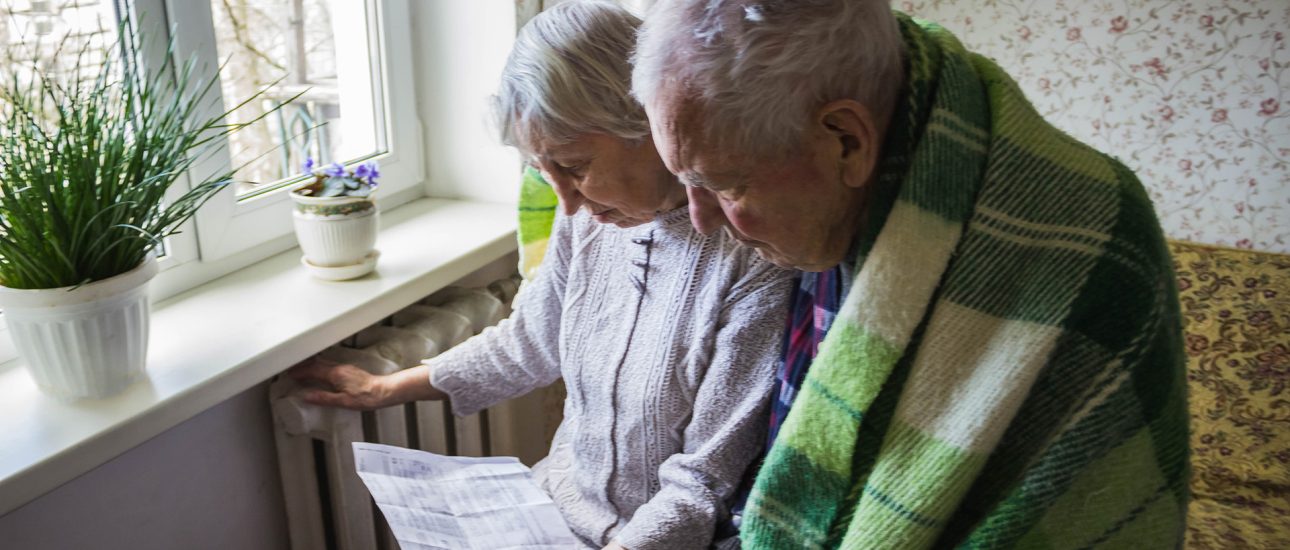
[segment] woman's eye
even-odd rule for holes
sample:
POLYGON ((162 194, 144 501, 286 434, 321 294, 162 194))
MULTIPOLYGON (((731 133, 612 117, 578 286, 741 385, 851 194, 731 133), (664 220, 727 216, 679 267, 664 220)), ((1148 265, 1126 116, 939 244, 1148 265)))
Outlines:
POLYGON ((560 169, 571 176, 579 177, 585 174, 587 165, 585 164, 565 165, 558 165, 560 169))

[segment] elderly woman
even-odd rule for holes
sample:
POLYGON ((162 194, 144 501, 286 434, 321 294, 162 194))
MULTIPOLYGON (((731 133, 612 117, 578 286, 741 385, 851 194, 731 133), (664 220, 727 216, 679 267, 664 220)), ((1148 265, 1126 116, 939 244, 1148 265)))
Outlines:
POLYGON ((754 486, 740 532, 745 548, 1174 547, 1181 545, 1187 497, 1187 415, 1179 314, 1170 257, 1146 192, 1128 168, 1049 126, 997 64, 969 51, 945 29, 891 12, 887 0, 660 0, 642 29, 634 68, 633 91, 646 107, 662 159, 689 187, 693 223, 705 232, 721 228, 777 264, 805 269, 791 315, 792 339, 785 348, 773 410, 772 445, 754 486))
POLYGON ((450 399, 454 414, 467 415, 563 378, 568 388, 563 420, 547 457, 534 468, 535 480, 554 498, 575 534, 591 548, 615 544, 632 550, 698 548, 712 546, 717 525, 729 522, 731 501, 743 475, 764 444, 767 408, 793 274, 764 261, 725 235, 702 236, 688 224, 685 193, 657 156, 642 108, 629 96, 629 56, 640 20, 611 3, 570 1, 538 16, 521 31, 504 73, 495 104, 505 141, 525 151, 555 188, 562 205, 539 274, 520 291, 511 318, 418 367, 389 376, 372 376, 352 366, 305 365, 293 374, 331 386, 305 395, 317 404, 369 409, 420 399, 450 399))

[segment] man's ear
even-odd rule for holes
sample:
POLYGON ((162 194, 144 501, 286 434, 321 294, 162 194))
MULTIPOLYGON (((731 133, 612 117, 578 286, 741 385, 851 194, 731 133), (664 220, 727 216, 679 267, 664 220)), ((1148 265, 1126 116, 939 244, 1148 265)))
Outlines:
POLYGON ((836 158, 845 185, 855 188, 863 187, 869 180, 878 162, 882 138, 877 120, 872 111, 857 101, 847 99, 834 101, 825 105, 818 111, 817 122, 824 130, 831 141, 830 149, 836 158))

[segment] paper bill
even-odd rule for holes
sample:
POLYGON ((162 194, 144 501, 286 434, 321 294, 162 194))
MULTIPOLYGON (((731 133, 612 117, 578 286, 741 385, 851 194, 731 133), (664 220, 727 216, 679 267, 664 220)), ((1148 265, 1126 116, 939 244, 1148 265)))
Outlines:
POLYGON ((485 458, 451 457, 391 446, 357 442, 353 446, 357 471, 368 488, 403 550, 476 549, 563 549, 583 547, 570 530, 553 501, 533 482, 530 470, 514 457, 491 457, 485 458))

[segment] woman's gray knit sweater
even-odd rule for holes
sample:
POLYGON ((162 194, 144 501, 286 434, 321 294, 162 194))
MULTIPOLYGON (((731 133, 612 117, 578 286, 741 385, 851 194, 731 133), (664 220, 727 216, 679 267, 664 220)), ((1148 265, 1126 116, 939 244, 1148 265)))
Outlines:
POLYGON ((430 361, 432 385, 448 393, 455 414, 466 415, 563 378, 568 390, 563 419, 548 456, 534 468, 536 482, 554 498, 576 536, 597 549, 615 539, 629 550, 704 548, 712 544, 716 525, 729 517, 729 500, 764 442, 768 408, 794 274, 765 262, 722 232, 707 237, 692 229, 684 207, 641 226, 624 229, 596 223, 585 213, 557 218, 540 273, 519 293, 512 317, 430 361))

